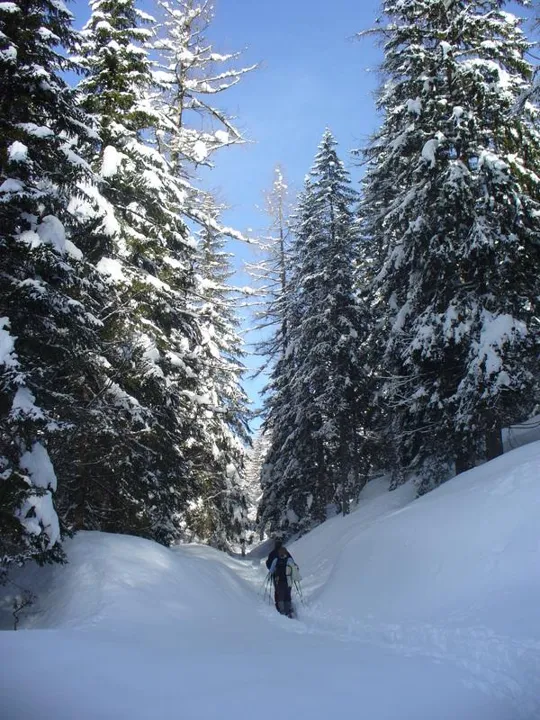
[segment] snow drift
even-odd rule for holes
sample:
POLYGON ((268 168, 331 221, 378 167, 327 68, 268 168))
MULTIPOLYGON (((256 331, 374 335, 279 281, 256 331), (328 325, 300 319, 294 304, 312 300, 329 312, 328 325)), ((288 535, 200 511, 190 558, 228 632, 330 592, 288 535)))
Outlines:
MULTIPOLYGON (((337 713, 346 717, 360 715, 376 720, 537 720, 540 716, 540 522, 540 443, 533 443, 463 475, 416 501, 411 484, 389 494, 384 478, 369 484, 358 509, 345 518, 335 517, 289 547, 302 570, 307 607, 300 607, 300 621, 288 621, 262 602, 259 592, 266 571, 258 558, 239 560, 197 545, 169 550, 139 538, 83 532, 67 544, 70 563, 66 568, 24 569, 15 580, 39 593, 39 601, 22 620, 23 631, 0 633, 0 651, 5 670, 3 704, 5 720, 126 718, 159 720, 177 713, 189 720, 223 718, 271 720, 282 703, 284 717, 326 718, 337 713)), ((7 611, 3 615, 5 628, 11 619, 7 611)))

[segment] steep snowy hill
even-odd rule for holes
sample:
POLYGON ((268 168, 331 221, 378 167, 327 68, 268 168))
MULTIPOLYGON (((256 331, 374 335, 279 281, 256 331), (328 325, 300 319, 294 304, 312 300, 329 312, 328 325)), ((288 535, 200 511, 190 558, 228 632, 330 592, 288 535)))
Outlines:
MULTIPOLYGON (((24 569, 15 580, 39 593, 39 601, 21 621, 22 631, 0 633, 3 685, 0 698, 1 717, 10 720, 95 720, 100 719, 158 720, 179 717, 194 720, 288 718, 364 717, 378 720, 539 720, 540 704, 540 443, 533 443, 459 477, 418 501, 410 484, 388 494, 384 479, 368 485, 358 510, 345 518, 336 517, 289 547, 302 570, 307 607, 301 606, 298 622, 280 617, 260 596, 266 569, 256 557, 242 561, 198 545, 168 550, 143 539, 83 532, 67 544, 70 563, 66 568, 24 569)), ((12 618, 6 607, 2 617, 5 628, 12 618)))

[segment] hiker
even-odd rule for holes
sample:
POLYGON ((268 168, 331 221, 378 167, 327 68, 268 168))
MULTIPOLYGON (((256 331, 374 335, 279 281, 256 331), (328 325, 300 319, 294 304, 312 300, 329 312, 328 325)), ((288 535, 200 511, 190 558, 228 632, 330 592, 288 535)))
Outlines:
MULTIPOLYGON (((283 545, 282 538, 276 538, 273 550, 270 552, 266 561, 266 566, 269 572, 275 559, 277 559, 279 550, 283 545)), ((279 613, 278 601, 277 596, 277 589, 274 582, 275 591, 274 596, 276 611, 277 609, 279 613)), ((287 551, 287 556, 292 557, 288 552, 287 551)))
POLYGON ((291 593, 293 582, 299 578, 299 572, 297 566, 285 547, 281 544, 277 551, 277 557, 274 558, 270 566, 269 571, 274 583, 275 593, 275 605, 278 612, 285 615, 290 618, 294 617, 291 597, 291 593))
MULTIPOLYGON (((274 549, 270 552, 266 561, 266 566, 269 571, 274 560, 278 557, 278 553, 279 549, 283 546, 283 542, 281 539, 277 538, 274 545, 274 549)), ((287 553, 288 557, 292 557, 288 552, 287 553)))

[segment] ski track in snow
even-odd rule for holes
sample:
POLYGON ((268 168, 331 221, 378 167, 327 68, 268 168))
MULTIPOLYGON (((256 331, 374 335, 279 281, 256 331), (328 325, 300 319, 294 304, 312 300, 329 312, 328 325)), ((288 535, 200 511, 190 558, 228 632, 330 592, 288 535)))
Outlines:
POLYGON ((524 718, 540 717, 540 703, 538 699, 538 679, 540 675, 540 644, 536 642, 517 642, 511 638, 495 635, 489 628, 471 627, 457 628, 451 632, 447 628, 428 625, 389 625, 363 624, 356 621, 333 622, 322 616, 313 608, 305 612, 306 620, 296 632, 318 633, 331 636, 343 642, 360 642, 391 650, 405 656, 418 656, 451 663, 471 674, 470 687, 475 687, 490 695, 511 700, 524 718), (519 679, 515 677, 516 668, 525 655, 536 670, 530 672, 524 677, 520 668, 519 679))
POLYGON ((340 643, 361 643, 369 652, 369 646, 375 646, 405 657, 422 657, 438 662, 448 662, 470 675, 467 686, 479 690, 488 696, 510 701, 515 708, 516 716, 525 720, 540 717, 540 641, 518 641, 513 638, 497 634, 488 627, 445 627, 427 624, 388 624, 372 622, 362 622, 324 611, 317 602, 311 603, 308 595, 302 604, 297 594, 293 599, 299 617, 294 621, 281 617, 274 611, 272 602, 261 592, 266 575, 247 561, 236 561, 229 559, 224 563, 240 576, 261 601, 266 600, 267 605, 259 611, 261 618, 275 626, 277 630, 299 635, 319 635, 340 643), (523 675, 523 665, 530 669, 523 675))

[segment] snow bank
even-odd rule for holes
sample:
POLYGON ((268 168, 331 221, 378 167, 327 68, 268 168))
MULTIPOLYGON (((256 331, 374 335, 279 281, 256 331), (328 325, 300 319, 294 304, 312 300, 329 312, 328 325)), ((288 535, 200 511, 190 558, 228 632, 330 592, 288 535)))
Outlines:
POLYGON ((307 621, 332 632, 412 654, 439 659, 450 659, 454 665, 470 672, 477 682, 492 686, 496 695, 515 699, 515 717, 540 718, 540 524, 540 442, 512 451, 489 463, 461 475, 420 499, 407 503, 408 485, 366 503, 344 520, 337 518, 320 527, 291 547, 296 560, 311 569, 305 583, 312 588, 312 604, 306 614, 307 621), (395 496, 396 508, 390 509, 391 496, 395 496))
POLYGON ((8 317, 0 317, 0 365, 4 365, 6 367, 16 367, 18 363, 17 363, 15 351, 15 339, 9 332, 10 325, 8 317))
POLYGON ((65 544, 70 563, 65 567, 56 566, 40 571, 30 567, 24 570, 17 579, 18 584, 32 587, 41 600, 22 624, 27 628, 67 628, 81 630, 95 629, 131 635, 136 627, 140 637, 151 636, 159 627, 167 633, 180 624, 187 631, 195 618, 204 617, 210 625, 217 621, 223 623, 231 612, 231 606, 241 606, 250 600, 245 584, 214 557, 221 554, 208 548, 201 549, 202 559, 193 548, 182 548, 172 551, 153 542, 134 537, 92 532, 81 532, 65 544))
MULTIPOLYGON (((416 501, 414 488, 408 484, 389 494, 385 477, 368 484, 358 509, 345 518, 336 517, 289 546, 303 574, 307 607, 300 606, 299 622, 282 618, 259 595, 266 572, 256 550, 245 562, 197 545, 168 550, 144 539, 83 532, 65 545, 71 562, 66 568, 24 569, 16 579, 20 585, 30 586, 41 598, 20 623, 24 631, 0 633, 0 654, 10 660, 4 664, 6 717, 21 720, 36 718, 162 720, 178 714, 190 720, 220 720, 224 718, 274 720, 278 701, 285 717, 327 720, 328 716, 355 717, 359 714, 373 720, 535 720, 540 717, 540 539, 538 470, 540 466, 540 442, 513 451, 493 462, 463 475, 416 501)), ((4 627, 12 619, 6 607, 4 627)))
MULTIPOLYGON (((533 443, 455 478, 435 491, 409 503, 412 489, 407 484, 394 493, 380 495, 343 521, 339 518, 327 523, 296 543, 297 553, 308 556, 310 564, 323 556, 331 563, 331 576, 313 596, 321 610, 348 622, 362 622, 367 618, 392 623, 442 623, 452 619, 470 625, 487 624, 496 632, 529 637, 534 629, 540 646, 540 618, 537 610, 540 597, 540 484, 540 443, 533 443), (383 506, 387 512, 377 518, 374 513, 383 506), (396 509, 391 510, 389 498, 395 498, 396 509), (329 540, 339 544, 329 548, 329 540)), ((315 587, 318 582, 313 576, 310 581, 315 587)))
POLYGON ((539 440, 540 440, 540 415, 537 415, 522 423, 503 430, 503 440, 505 452, 539 440))

